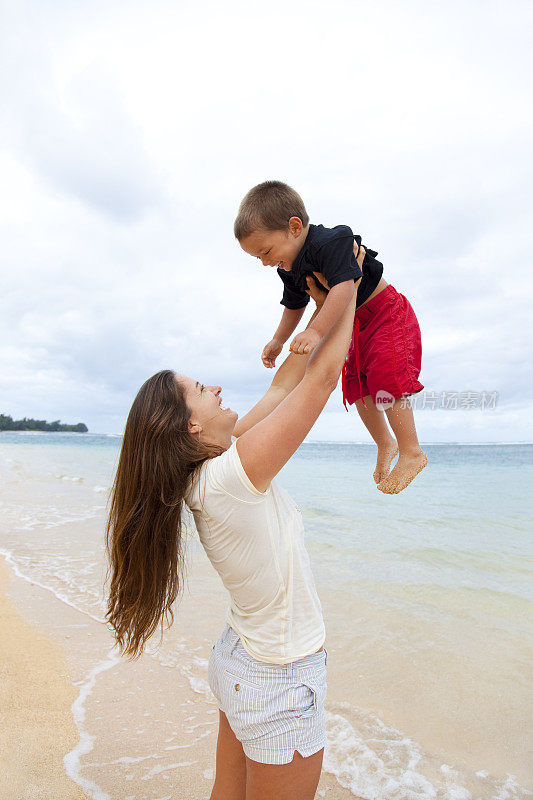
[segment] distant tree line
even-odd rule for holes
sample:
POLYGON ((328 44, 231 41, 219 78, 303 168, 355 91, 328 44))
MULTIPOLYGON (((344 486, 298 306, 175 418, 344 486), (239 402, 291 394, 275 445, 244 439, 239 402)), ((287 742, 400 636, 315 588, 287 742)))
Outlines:
POLYGON ((59 420, 49 423, 44 420, 39 420, 24 418, 21 420, 13 420, 11 416, 0 414, 0 431, 19 431, 32 430, 52 432, 88 432, 88 428, 84 423, 80 423, 73 425, 61 424, 59 420))

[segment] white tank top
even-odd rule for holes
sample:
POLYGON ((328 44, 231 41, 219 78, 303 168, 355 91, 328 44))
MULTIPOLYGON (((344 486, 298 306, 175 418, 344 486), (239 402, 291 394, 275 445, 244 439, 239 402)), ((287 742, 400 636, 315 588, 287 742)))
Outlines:
POLYGON ((286 664, 319 650, 324 643, 325 633, 321 604, 317 594, 304 539, 304 530, 301 513, 289 494, 273 481, 266 492, 259 492, 245 473, 234 442, 222 455, 204 462, 192 477, 185 500, 193 513, 199 536, 206 553, 229 593, 231 602, 225 619, 241 638, 243 646, 254 659, 270 663, 286 664))

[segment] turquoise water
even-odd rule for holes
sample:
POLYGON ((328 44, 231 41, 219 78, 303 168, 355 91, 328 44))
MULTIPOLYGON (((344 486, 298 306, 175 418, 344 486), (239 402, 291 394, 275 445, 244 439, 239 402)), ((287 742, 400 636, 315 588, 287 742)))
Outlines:
MULTIPOLYGON (((277 478, 303 510, 309 550, 317 556, 314 566, 318 582, 339 584, 348 591, 357 592, 363 580, 363 592, 378 591, 383 582, 393 585, 434 585, 449 588, 484 589, 532 600, 530 575, 533 510, 531 495, 526 490, 533 477, 533 444, 489 445, 426 445, 430 465, 400 495, 386 496, 376 490, 372 477, 376 449, 369 445, 312 443, 303 444, 277 478)), ((90 512, 80 499, 96 501, 90 505, 103 508, 119 454, 121 437, 114 435, 20 432, 0 434, 4 480, 19 467, 38 480, 50 479, 62 481, 60 495, 64 503, 64 514, 90 512)))
POLYGON ((533 476, 533 445, 470 446, 466 445, 428 445, 424 447, 429 459, 429 467, 400 495, 387 497, 378 492, 372 482, 374 448, 369 446, 326 444, 305 444, 286 467, 280 478, 302 508, 309 537, 332 551, 345 582, 351 583, 349 575, 361 573, 360 556, 365 555, 364 573, 377 579, 414 584, 428 582, 450 587, 487 588, 496 591, 507 591, 531 600, 533 587, 527 582, 526 561, 531 551, 533 507, 525 488, 533 476))

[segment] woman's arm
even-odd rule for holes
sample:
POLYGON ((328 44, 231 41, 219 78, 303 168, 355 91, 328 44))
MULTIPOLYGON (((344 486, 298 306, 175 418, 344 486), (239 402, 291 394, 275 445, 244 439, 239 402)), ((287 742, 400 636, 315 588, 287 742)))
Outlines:
MULTIPOLYGON (((234 431, 234 436, 239 437, 270 414, 288 395, 303 378, 307 364, 310 355, 296 355, 291 352, 278 369, 267 392, 248 413, 237 421, 234 431)), ((308 278, 309 293, 316 304, 316 308, 309 322, 307 328, 311 325, 315 317, 320 311, 327 296, 326 292, 318 288, 313 280, 308 278)))
MULTIPOLYGON (((355 307, 355 294, 343 315, 321 341, 307 362, 302 379, 266 417, 242 434, 237 443, 237 450, 246 473, 258 491, 265 491, 275 476, 303 441, 321 412, 337 383, 351 340, 355 307)), ((306 356, 295 356, 305 362, 306 356)))
POLYGON ((265 394, 248 413, 237 421, 234 431, 234 436, 239 437, 271 413, 273 409, 277 407, 300 381, 305 371, 305 367, 309 356, 300 356, 291 353, 278 369, 270 386, 265 394))

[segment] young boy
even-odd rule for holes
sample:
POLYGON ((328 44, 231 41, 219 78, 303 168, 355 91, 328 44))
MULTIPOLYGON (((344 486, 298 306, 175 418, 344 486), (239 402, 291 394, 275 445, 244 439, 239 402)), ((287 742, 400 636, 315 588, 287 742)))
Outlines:
POLYGON ((349 227, 340 225, 330 229, 311 224, 302 199, 292 188, 279 181, 266 181, 250 190, 241 203, 234 227, 235 235, 244 251, 260 259, 265 266, 275 266, 284 285, 282 303, 284 310, 280 323, 271 341, 263 349, 262 360, 265 367, 272 368, 285 343, 294 332, 302 317, 311 294, 318 299, 319 310, 307 329, 293 337, 289 350, 297 354, 310 354, 329 328, 339 320, 355 291, 357 295, 353 337, 343 373, 343 404, 356 404, 360 416, 378 447, 378 453, 374 479, 382 493, 393 494, 401 492, 427 464, 427 459, 418 442, 412 409, 407 396, 424 389, 418 380, 421 364, 421 338, 417 319, 409 302, 382 278, 383 265, 376 260, 377 252, 363 247, 360 236, 355 236, 349 227), (391 463, 398 453, 398 460, 391 473, 391 463))

